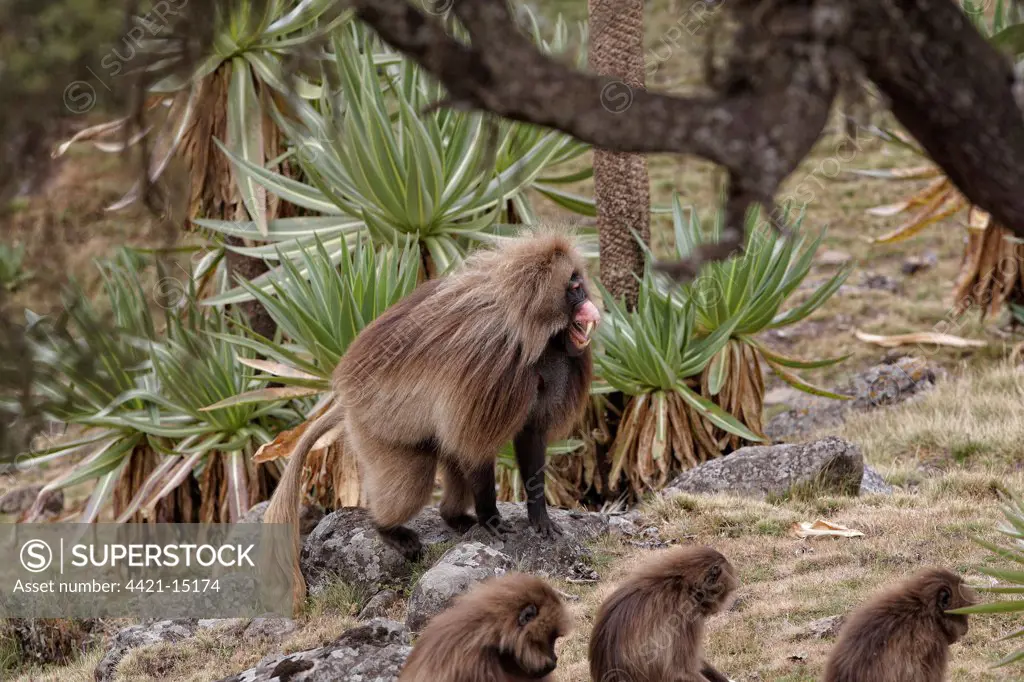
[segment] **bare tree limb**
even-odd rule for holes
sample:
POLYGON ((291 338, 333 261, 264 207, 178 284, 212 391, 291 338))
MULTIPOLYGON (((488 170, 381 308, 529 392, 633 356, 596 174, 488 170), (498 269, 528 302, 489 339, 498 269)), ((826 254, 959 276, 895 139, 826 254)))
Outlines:
MULTIPOLYGON (((779 186, 808 153, 824 127, 837 87, 825 43, 811 22, 780 11, 764 17, 759 27, 748 32, 748 51, 735 63, 729 91, 718 97, 678 97, 629 88, 615 79, 582 73, 540 53, 517 26, 505 0, 455 0, 452 9, 470 33, 471 45, 462 44, 445 32, 440 23, 402 0, 355 0, 358 16, 376 29, 385 41, 412 57, 444 83, 452 100, 512 119, 556 128, 593 145, 624 152, 670 152, 699 155, 729 170, 731 206, 727 215, 741 217, 734 227, 742 235, 742 217, 752 202, 770 209, 779 186), (629 98, 625 105, 608 99, 612 95, 629 98)), ((704 255, 726 257, 736 249, 719 249, 704 255)))
POLYGON ((893 113, 972 202, 982 207, 1019 236, 1024 235, 1024 120, 1014 95, 1022 93, 1009 62, 986 42, 952 0, 734 0, 730 8, 740 25, 720 91, 713 97, 679 97, 630 89, 628 107, 608 106, 611 87, 621 94, 623 85, 611 79, 580 72, 541 54, 518 29, 504 0, 453 0, 453 12, 469 31, 471 44, 462 44, 447 34, 439 24, 403 0, 353 0, 359 17, 374 27, 386 42, 417 60, 442 81, 455 101, 512 119, 555 128, 596 146, 624 152, 693 154, 721 165, 730 173, 726 211, 728 239, 671 271, 680 276, 691 274, 705 261, 729 257, 742 241, 742 219, 751 204, 760 204, 770 212, 779 185, 807 155, 822 131, 841 82, 864 73, 890 100, 893 113))
POLYGON ((889 99, 892 112, 968 199, 991 213, 997 220, 1020 237, 1024 237, 1024 117, 1018 104, 1020 88, 1010 59, 1000 54, 980 35, 955 3, 948 0, 875 0, 857 3, 849 45, 868 76, 889 99))

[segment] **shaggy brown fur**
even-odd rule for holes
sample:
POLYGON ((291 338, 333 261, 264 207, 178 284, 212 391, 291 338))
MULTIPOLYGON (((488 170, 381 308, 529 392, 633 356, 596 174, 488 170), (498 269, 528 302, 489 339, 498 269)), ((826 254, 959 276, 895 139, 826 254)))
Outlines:
POLYGON ((504 682, 547 681, 556 666, 555 641, 570 631, 570 618, 557 592, 539 578, 525 574, 511 573, 504 576, 486 581, 457 599, 453 606, 433 618, 422 633, 399 678, 399 682, 504 682))
MULTIPOLYGON (((413 560, 422 552, 418 536, 403 525, 428 503, 439 462, 445 480, 441 514, 447 523, 462 532, 478 522, 498 536, 511 531, 498 514, 495 496, 495 459, 500 446, 513 439, 521 476, 526 485, 530 524, 545 536, 559 531, 548 517, 544 496, 544 465, 547 440, 564 436, 581 414, 591 380, 590 333, 601 317, 589 297, 584 262, 567 237, 550 231, 530 234, 469 256, 462 270, 444 279, 423 284, 365 328, 351 345, 333 374, 334 407, 311 426, 297 445, 265 517, 265 523, 297 524, 300 497, 299 484, 304 458, 315 441, 342 422, 346 446, 355 451, 371 511, 383 540, 413 560), (466 513, 474 505, 477 518, 466 513)), ((305 595, 297 560, 292 568, 297 600, 305 595)), ((298 532, 294 536, 298 558, 298 532)))
POLYGON ((708 547, 679 547, 662 552, 633 572, 603 603, 598 613, 590 641, 589 654, 592 679, 597 682, 727 682, 727 678, 705 661, 703 649, 705 619, 726 607, 739 584, 733 567, 722 554, 708 547))
POLYGON ((825 682, 940 682, 946 679, 948 647, 968 633, 968 616, 944 612, 978 603, 980 599, 976 592, 965 585, 960 576, 945 569, 934 568, 920 571, 904 582, 875 596, 855 611, 841 629, 838 641, 832 651, 826 667, 825 682))

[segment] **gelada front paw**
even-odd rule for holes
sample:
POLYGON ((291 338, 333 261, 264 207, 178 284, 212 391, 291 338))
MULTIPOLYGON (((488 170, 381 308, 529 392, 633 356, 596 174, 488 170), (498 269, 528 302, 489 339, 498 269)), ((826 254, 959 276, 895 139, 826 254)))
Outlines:
POLYGON ((464 534, 477 525, 477 518, 469 514, 462 514, 442 519, 448 526, 460 534, 464 534))
POLYGON ((546 515, 542 517, 531 521, 530 524, 534 531, 543 538, 552 539, 564 534, 559 526, 546 515))
POLYGON ((499 516, 495 516, 480 524, 493 536, 502 541, 507 540, 508 536, 515 532, 512 526, 499 516))

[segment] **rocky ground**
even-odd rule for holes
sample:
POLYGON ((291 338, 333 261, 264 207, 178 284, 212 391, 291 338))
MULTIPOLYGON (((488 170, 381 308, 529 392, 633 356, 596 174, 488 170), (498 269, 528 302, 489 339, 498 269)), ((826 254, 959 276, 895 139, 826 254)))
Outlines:
MULTIPOLYGON (((565 585, 588 586, 601 582, 601 563, 594 550, 594 544, 610 540, 653 548, 667 546, 671 541, 661 538, 658 526, 647 525, 641 509, 618 515, 552 510, 552 518, 564 532, 555 540, 542 539, 528 528, 523 505, 501 503, 500 512, 517 530, 503 543, 477 528, 461 536, 445 526, 435 508, 427 509, 412 523, 433 556, 414 566, 378 539, 365 509, 344 508, 325 516, 305 539, 300 563, 314 601, 340 582, 366 598, 357 620, 365 621, 323 646, 291 653, 271 652, 250 669, 225 677, 224 682, 269 682, 280 679, 318 681, 395 681, 413 636, 460 594, 482 580, 514 570, 533 572, 565 585), (385 617, 401 608, 404 600, 404 622, 385 617), (399 592, 409 595, 400 601, 399 592)), ((804 444, 744 448, 726 457, 685 473, 664 490, 665 505, 680 495, 720 493, 726 484, 731 494, 759 499, 785 496, 795 489, 813 487, 818 495, 859 495, 864 481, 865 466, 860 450, 850 442, 833 437, 804 444)), ((184 640, 232 632, 241 638, 280 641, 303 626, 292 619, 272 618, 247 621, 163 621, 119 630, 95 670, 96 680, 136 679, 138 661, 147 659, 146 649, 181 646, 184 640)))

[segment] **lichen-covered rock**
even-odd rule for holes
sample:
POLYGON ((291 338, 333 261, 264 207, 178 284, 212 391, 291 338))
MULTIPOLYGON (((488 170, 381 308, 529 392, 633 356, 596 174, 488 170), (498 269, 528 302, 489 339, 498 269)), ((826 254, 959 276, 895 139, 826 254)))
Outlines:
POLYGON ((853 400, 842 401, 801 393, 784 402, 790 409, 773 417, 764 428, 765 434, 776 441, 798 439, 813 432, 835 426, 843 422, 851 411, 866 411, 885 405, 897 404, 930 389, 939 380, 942 370, 921 358, 904 356, 876 366, 856 375, 844 384, 833 387, 834 392, 852 396, 853 400))
POLYGON ((375 619, 342 634, 336 641, 321 648, 272 657, 254 668, 224 679, 220 682, 395 682, 411 650, 409 632, 402 623, 381 619, 375 619))
MULTIPOLYGON (((425 547, 447 542, 477 542, 495 549, 510 557, 523 571, 570 577, 575 564, 589 561, 590 552, 586 545, 608 531, 608 518, 597 513, 548 509, 551 517, 564 533, 552 539, 541 537, 529 527, 524 504, 499 503, 499 512, 514 530, 503 542, 490 535, 486 529, 476 526, 462 536, 446 526, 434 506, 425 509, 407 525, 417 532, 425 547)), ((333 580, 340 579, 352 585, 374 592, 400 584, 410 577, 414 565, 380 540, 367 510, 356 508, 342 508, 326 516, 304 542, 300 562, 310 593, 317 594, 333 580)))
POLYGON ((724 493, 761 497, 772 495, 783 495, 797 485, 811 485, 824 492, 855 494, 859 491, 864 466, 862 454, 856 445, 836 437, 830 437, 811 443, 744 447, 724 457, 717 458, 684 472, 667 486, 666 493, 724 493))
POLYGON ((416 583, 409 598, 406 624, 413 633, 421 630, 433 616, 447 608, 455 598, 479 582, 500 575, 513 568, 513 562, 508 556, 492 548, 477 542, 459 544, 450 550, 431 568, 422 575, 416 583))
POLYGON ((379 592, 369 599, 358 615, 359 621, 365 621, 386 616, 388 611, 398 600, 399 596, 396 591, 388 589, 379 592))
MULTIPOLYGON (((312 505, 302 505, 300 512, 300 534, 304 536, 309 534, 324 517, 324 511, 320 507, 312 505)), ((269 504, 269 500, 258 503, 251 508, 237 521, 240 523, 261 523, 269 504)))
MULTIPOLYGON (((395 550, 382 542, 374 526, 369 511, 361 508, 342 508, 327 515, 306 538, 300 556, 300 564, 310 594, 317 594, 333 581, 339 579, 351 585, 373 592, 398 584, 411 575, 413 565, 395 550)), ((444 524, 435 508, 427 508, 408 525, 420 534, 424 546, 450 541, 459 536, 444 524)))
POLYGON ((162 643, 175 643, 193 637, 198 628, 198 621, 194 619, 158 621, 151 624, 132 626, 121 630, 114 636, 106 653, 94 671, 94 677, 97 682, 109 682, 115 678, 117 666, 129 651, 136 648, 152 646, 162 643))
POLYGON ((242 635, 242 634, 250 624, 251 618, 227 618, 199 619, 197 625, 197 631, 208 631, 232 637, 237 637, 242 635))
POLYGON ((475 527, 459 539, 464 542, 476 541, 500 551, 511 558, 520 570, 558 577, 575 577, 580 563, 589 564, 591 554, 587 545, 608 533, 608 517, 599 513, 548 508, 549 515, 563 533, 553 538, 543 538, 529 526, 525 505, 513 503, 499 503, 498 507, 503 517, 514 530, 504 541, 498 540, 481 527, 475 527))
POLYGON ((845 615, 839 615, 822 618, 812 621, 795 632, 791 639, 797 640, 806 639, 831 639, 837 636, 845 620, 845 615))
POLYGON ((628 538, 640 534, 641 530, 630 518, 620 514, 621 515, 613 515, 609 516, 609 532, 613 537, 628 538))
POLYGON ((288 635, 296 631, 299 627, 293 619, 272 616, 254 618, 246 628, 243 634, 244 638, 279 641, 288 635))
POLYGON ((860 487, 859 494, 863 495, 868 494, 892 494, 895 490, 894 486, 889 485, 877 471, 869 466, 865 465, 864 472, 860 487))

